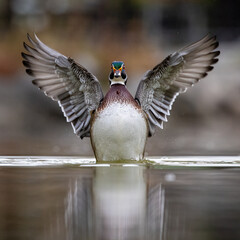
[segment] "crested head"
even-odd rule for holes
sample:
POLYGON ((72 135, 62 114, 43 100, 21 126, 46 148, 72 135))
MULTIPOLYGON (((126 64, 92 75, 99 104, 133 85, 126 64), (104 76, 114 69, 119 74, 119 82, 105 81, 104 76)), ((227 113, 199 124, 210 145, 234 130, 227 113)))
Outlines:
POLYGON ((126 85, 127 79, 127 75, 125 71, 125 66, 123 62, 121 61, 113 61, 111 65, 111 71, 109 77, 110 85, 117 84, 119 84, 126 85))

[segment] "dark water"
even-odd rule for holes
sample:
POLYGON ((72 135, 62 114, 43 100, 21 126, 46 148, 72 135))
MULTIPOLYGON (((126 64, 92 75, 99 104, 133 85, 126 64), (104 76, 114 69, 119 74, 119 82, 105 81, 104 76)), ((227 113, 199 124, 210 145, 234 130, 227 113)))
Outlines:
POLYGON ((53 239, 66 240, 76 239, 87 240, 99 239, 104 240, 130 239, 139 240, 147 239, 174 240, 240 240, 240 168, 180 168, 155 165, 112 164, 110 165, 100 165, 92 167, 75 165, 68 166, 8 167, 0 167, 0 239, 21 240, 49 240, 53 239))

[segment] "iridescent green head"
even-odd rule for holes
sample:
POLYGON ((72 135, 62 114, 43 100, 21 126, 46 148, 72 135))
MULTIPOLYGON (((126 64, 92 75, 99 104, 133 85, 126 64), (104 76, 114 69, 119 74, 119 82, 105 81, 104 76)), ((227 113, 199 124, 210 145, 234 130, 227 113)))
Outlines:
POLYGON ((110 83, 111 85, 116 84, 120 84, 125 85, 127 80, 127 75, 125 71, 125 66, 123 62, 121 61, 113 61, 111 65, 111 71, 109 77, 110 83))

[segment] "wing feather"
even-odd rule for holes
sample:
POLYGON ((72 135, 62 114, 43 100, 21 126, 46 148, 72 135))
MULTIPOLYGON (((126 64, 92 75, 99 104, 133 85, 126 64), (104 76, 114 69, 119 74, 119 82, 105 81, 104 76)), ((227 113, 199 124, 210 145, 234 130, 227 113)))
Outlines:
POLYGON ((23 60, 23 64, 26 68, 26 72, 30 75, 34 77, 33 84, 37 85, 47 96, 58 102, 68 122, 71 122, 74 132, 75 133, 82 138, 89 135, 90 128, 91 112, 95 110, 99 105, 100 101, 103 99, 103 95, 101 87, 96 77, 85 69, 84 67, 78 64, 73 60, 52 49, 40 41, 38 37, 34 34, 34 40, 28 33, 27 37, 30 45, 24 42, 24 47, 28 53, 22 53, 23 60))
POLYGON ((221 53, 218 51, 213 51, 219 46, 215 36, 210 36, 209 34, 200 40, 183 48, 176 52, 170 55, 152 69, 148 71, 140 82, 136 93, 135 98, 147 115, 148 116, 149 130, 149 137, 154 134, 156 126, 163 128, 163 122, 167 122, 167 116, 170 115, 170 111, 177 96, 185 91, 207 75, 207 73, 213 69, 213 65, 218 62, 217 56, 221 53))

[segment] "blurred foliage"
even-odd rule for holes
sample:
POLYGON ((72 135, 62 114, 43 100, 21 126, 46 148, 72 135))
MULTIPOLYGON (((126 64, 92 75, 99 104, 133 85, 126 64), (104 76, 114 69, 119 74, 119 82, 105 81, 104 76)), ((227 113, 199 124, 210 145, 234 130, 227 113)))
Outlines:
POLYGON ((114 1, 106 0, 44 0, 1 0, 0 6, 0 74, 10 74, 16 72, 20 66, 20 59, 19 52, 23 40, 26 39, 25 34, 35 32, 40 33, 40 39, 42 39, 54 48, 59 49, 66 54, 72 54, 77 56, 77 51, 82 52, 83 50, 96 59, 96 64, 102 69, 106 69, 105 62, 109 65, 112 60, 120 58, 129 61, 127 66, 136 65, 141 69, 152 65, 155 61, 153 55, 148 51, 159 51, 160 46, 178 44, 185 42, 196 40, 208 32, 214 32, 221 39, 232 40, 237 39, 240 35, 240 16, 236 7, 231 1, 215 0, 176 0, 172 1, 166 0, 159 1, 155 0, 148 1, 140 0, 118 0, 114 1))

